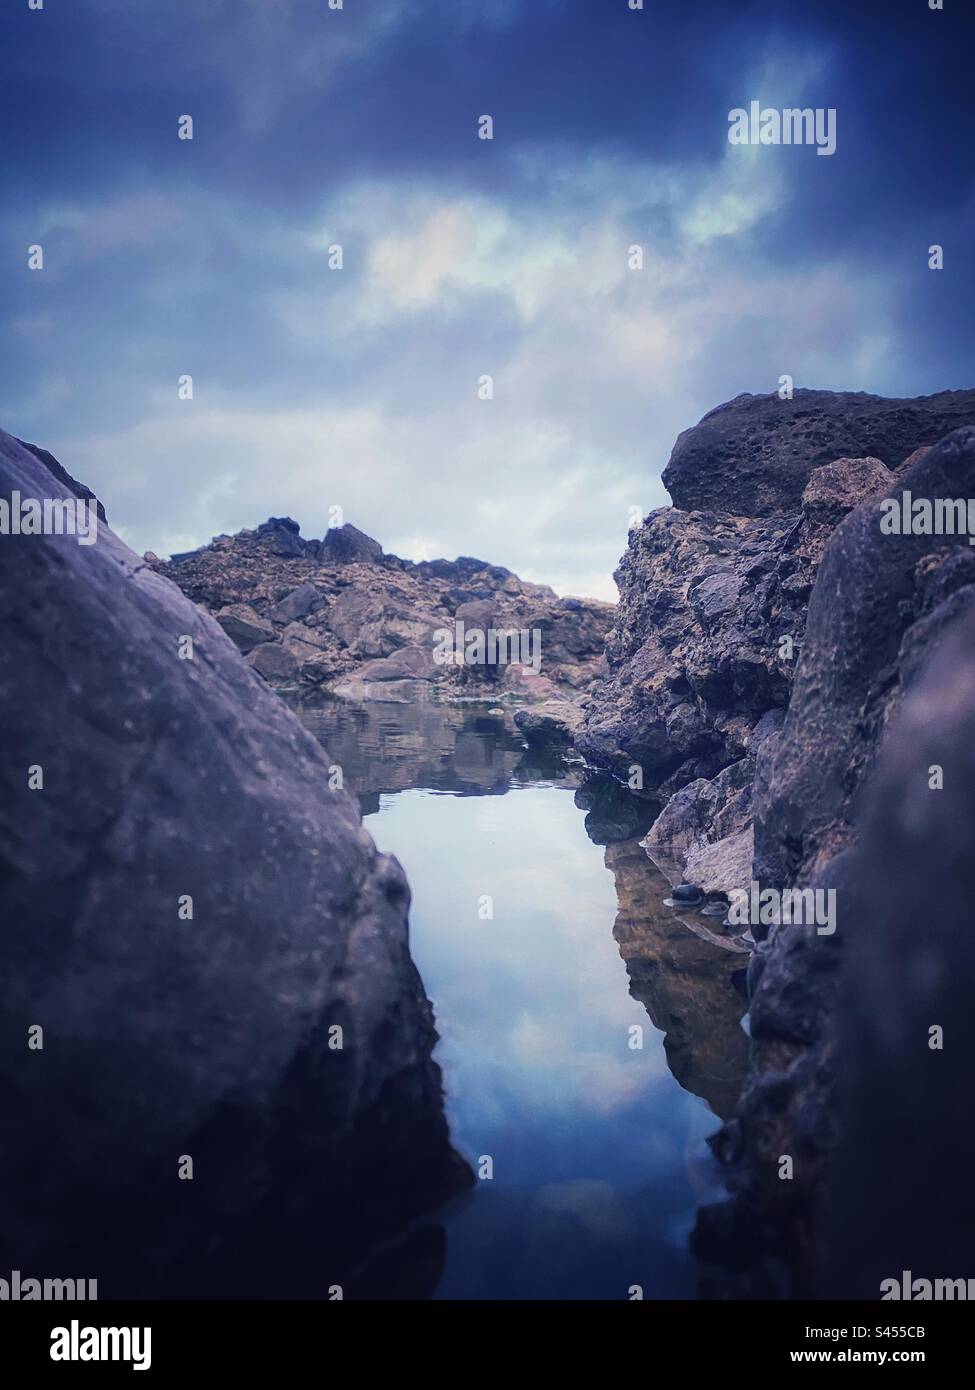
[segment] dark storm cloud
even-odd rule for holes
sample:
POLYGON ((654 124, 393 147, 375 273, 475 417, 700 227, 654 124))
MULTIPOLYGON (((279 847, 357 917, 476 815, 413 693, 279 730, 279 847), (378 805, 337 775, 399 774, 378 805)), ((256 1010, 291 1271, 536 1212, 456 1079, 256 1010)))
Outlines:
POLYGON ((337 499, 349 517, 404 553, 473 551, 568 588, 603 587, 622 546, 629 507, 662 503, 659 474, 675 432, 738 390, 773 390, 784 371, 801 383, 906 394, 972 383, 973 119, 964 81, 972 27, 959 2, 932 13, 922 0, 774 5, 656 0, 634 15, 624 1, 350 0, 336 13, 321 0, 49 1, 41 13, 24 5, 3 12, 6 194, 0 212, 0 314, 8 351, 0 402, 5 426, 54 448, 108 498, 112 516, 136 545, 167 551, 289 509, 313 532, 337 499), (730 148, 727 112, 751 101, 837 108, 837 153, 822 159, 811 148, 730 148), (478 403, 473 385, 487 371, 496 377, 496 400, 478 403), (196 122, 193 143, 176 140, 176 118, 187 112, 196 122), (927 245, 945 244, 946 270, 927 270, 927 245), (45 271, 27 272, 26 247, 43 243, 45 271), (495 116, 495 141, 474 139, 480 113, 495 116), (193 373, 195 401, 177 402, 175 380, 193 373), (630 244, 645 246, 647 269, 626 270, 630 244), (346 251, 341 275, 325 268, 331 242, 346 251))

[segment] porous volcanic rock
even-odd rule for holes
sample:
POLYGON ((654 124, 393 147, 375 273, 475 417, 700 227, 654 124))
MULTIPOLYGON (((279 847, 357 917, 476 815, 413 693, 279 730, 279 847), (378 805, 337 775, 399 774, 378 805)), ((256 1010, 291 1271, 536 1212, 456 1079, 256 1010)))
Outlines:
POLYGON ((688 511, 699 509, 752 517, 796 514, 812 470, 844 457, 874 457, 894 471, 916 448, 933 444, 958 427, 975 422, 975 390, 947 391, 925 397, 894 399, 862 393, 798 389, 790 400, 781 400, 777 393, 762 395, 743 394, 707 413, 701 421, 678 437, 662 479, 676 507, 688 511))

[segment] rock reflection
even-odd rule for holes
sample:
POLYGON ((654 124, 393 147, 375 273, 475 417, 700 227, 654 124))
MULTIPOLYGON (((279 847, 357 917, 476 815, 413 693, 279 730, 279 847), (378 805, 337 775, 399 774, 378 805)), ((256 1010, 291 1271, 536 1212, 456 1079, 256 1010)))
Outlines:
POLYGON ((665 1033, 664 1045, 670 1071, 681 1086, 704 1099, 714 1113, 724 1120, 733 1113, 748 1064, 748 1039, 739 1024, 746 1004, 732 982, 732 974, 741 968, 745 957, 733 949, 725 949, 698 935, 662 902, 669 893, 669 883, 636 840, 608 845, 604 860, 615 877, 618 911, 613 931, 629 976, 631 995, 643 1005, 655 1026, 665 1033))

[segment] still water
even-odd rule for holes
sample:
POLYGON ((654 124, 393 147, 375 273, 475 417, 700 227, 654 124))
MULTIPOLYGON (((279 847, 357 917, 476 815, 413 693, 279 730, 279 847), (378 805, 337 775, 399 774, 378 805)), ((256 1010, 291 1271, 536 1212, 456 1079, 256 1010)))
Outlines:
POLYGON ((636 1284, 647 1298, 693 1297, 697 1274, 685 1243, 698 1205, 724 1195, 704 1139, 733 1108, 746 1064, 747 1040, 739 1024, 745 1002, 731 980, 745 958, 713 942, 705 928, 683 923, 663 901, 669 887, 638 844, 653 811, 604 781, 587 781, 558 757, 529 754, 506 712, 471 705, 332 703, 301 715, 344 772, 346 786, 359 795, 367 826, 382 850, 398 856, 412 885, 411 948, 436 1014, 448 1117, 455 1146, 481 1174, 472 1193, 437 1216, 447 1235, 435 1298, 626 1298, 636 1284))

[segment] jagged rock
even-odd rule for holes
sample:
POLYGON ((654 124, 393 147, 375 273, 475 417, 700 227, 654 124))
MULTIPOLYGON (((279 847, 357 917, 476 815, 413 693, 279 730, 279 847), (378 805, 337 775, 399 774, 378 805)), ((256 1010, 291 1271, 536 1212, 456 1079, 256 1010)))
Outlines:
MULTIPOLYGON (((361 679, 364 664, 394 657, 406 647, 425 649, 422 675, 455 694, 463 685, 471 695, 492 696, 499 688, 519 699, 536 702, 552 697, 577 700, 603 665, 603 645, 614 606, 587 599, 558 599, 548 587, 522 581, 507 570, 472 558, 414 564, 385 554, 353 527, 341 528, 331 545, 301 540, 295 521, 273 518, 260 529, 220 538, 176 563, 152 560, 152 568, 177 582, 187 595, 213 612, 245 605, 260 621, 274 626, 249 634, 252 642, 274 641, 284 645, 297 664, 292 677, 302 688, 326 688, 353 698, 373 698, 372 685, 383 685, 383 698, 414 698, 419 690, 412 671, 402 688, 388 674, 361 679), (453 664, 432 664, 436 632, 447 630, 479 600, 502 628, 529 632, 540 645, 544 676, 523 678, 520 667, 460 668, 453 664), (458 578, 471 582, 471 589, 458 588, 458 578)), ((262 654, 255 669, 268 669, 272 681, 292 680, 288 658, 262 654)))
POLYGON ((291 517, 272 518, 257 527, 256 536, 265 544, 272 554, 287 557, 302 557, 306 550, 306 543, 299 535, 300 527, 291 517))
MULTIPOLYGON (((787 886, 808 878, 851 841, 858 789, 870 768, 900 690, 899 665, 902 642, 921 647, 911 658, 915 669, 941 631, 941 619, 930 620, 951 584, 939 588, 931 579, 942 566, 959 564, 954 581, 961 588, 973 579, 967 535, 935 537, 881 534, 880 498, 862 505, 841 524, 828 543, 810 603, 802 654, 788 712, 773 763, 768 772, 769 794, 756 807, 756 877, 770 885, 787 886)), ((917 498, 965 497, 970 490, 975 462, 975 429, 959 430, 927 452, 886 491, 892 497, 908 489, 917 498)))
POLYGON ((777 396, 743 394, 707 413, 698 424, 679 435, 662 479, 676 507, 689 511, 699 509, 751 517, 797 514, 812 470, 840 458, 873 457, 894 471, 918 446, 931 445, 956 428, 975 422, 975 391, 951 391, 910 399, 891 399, 865 394, 799 389, 789 401, 777 396))
POLYGON ((324 600, 313 584, 306 582, 299 585, 271 608, 268 615, 273 622, 288 624, 300 620, 323 606, 324 600))
MULTIPOLYGON (((811 601, 801 666, 782 730, 767 737, 757 752, 754 877, 763 885, 811 887, 836 892, 835 935, 821 935, 809 926, 773 926, 748 968, 754 1068, 738 1108, 744 1149, 733 1187, 736 1215, 702 1231, 703 1248, 717 1252, 717 1229, 751 1229, 751 1253, 736 1292, 769 1294, 771 1266, 788 1269, 787 1293, 879 1297, 879 1280, 950 1249, 955 1210, 934 1221, 935 1199, 914 1209, 919 1171, 927 1189, 957 1201, 959 1169, 971 1168, 970 1135, 957 1127, 957 1076, 926 1061, 927 1027, 944 1019, 963 1038, 970 1012, 969 951, 958 938, 959 904, 968 901, 967 854, 958 847, 968 833, 970 727, 975 691, 969 652, 975 616, 975 579, 967 538, 882 535, 876 498, 847 517, 828 543, 811 601), (796 1155, 796 1181, 783 1184, 775 1174, 777 1155, 796 1155), (934 764, 955 776, 952 795, 929 788, 934 764), (846 1076, 851 1086, 847 1108, 837 1119, 836 1086, 846 1076), (835 1145, 841 1145, 828 1204, 823 1202, 835 1145), (836 1214, 831 1246, 822 1242, 830 1209, 836 1214), (860 830, 864 801, 873 808, 860 830)), ((967 496, 975 470, 975 429, 958 430, 918 457, 889 490, 927 498, 967 496)))
POLYGON ((300 659, 284 643, 265 642, 250 651, 247 659, 248 665, 272 685, 282 685, 290 682, 297 672, 300 659))
POLYGON ((369 661, 358 669, 358 678, 364 682, 381 682, 395 680, 432 680, 437 673, 430 647, 408 646, 400 649, 392 656, 369 661))
POLYGON ((322 543, 321 554, 322 561, 329 563, 346 564, 357 562, 377 564, 383 560, 383 548, 380 543, 347 522, 344 526, 328 529, 322 543))
MULTIPOLYGON (((0 1267, 97 1276, 99 1297, 320 1297, 359 1267, 367 1249, 467 1180, 447 1141, 431 1011, 407 947, 408 886, 397 861, 378 853, 349 795, 329 789, 329 755, 244 662, 220 626, 102 527, 95 546, 78 546, 73 537, 8 537, 0 547, 0 575, 11 606, 0 662, 4 717, 0 751, 0 908, 0 1087, 6 1135, 0 1154, 0 1267), (43 1051, 28 1047, 28 1028, 44 1027, 43 1051), (178 1180, 181 1155, 193 1157, 193 1181, 178 1180), (43 789, 28 788, 29 766, 43 767, 43 789), (328 1046, 334 1026, 343 1028, 343 1050, 328 1046), (193 638, 193 659, 179 659, 184 638, 193 638)), ((0 433, 1 486, 35 497, 66 496, 69 490, 11 437, 0 433)))
POLYGON ((747 890, 752 878, 753 830, 750 826, 712 843, 696 843, 687 853, 685 869, 686 880, 700 885, 706 893, 718 891, 730 894, 733 890, 747 890))
POLYGON ((516 725, 530 744, 557 744, 569 747, 582 724, 582 712, 577 704, 563 700, 551 700, 533 707, 516 711, 513 717, 516 725))
POLYGON ((262 618, 247 604, 240 603, 225 606, 216 612, 216 619, 226 633, 242 652, 247 653, 257 645, 271 641, 275 635, 273 626, 262 618))
POLYGON ((814 532, 825 532, 824 540, 848 513, 865 500, 886 491, 893 481, 893 474, 880 460, 873 458, 854 459, 843 458, 812 470, 802 496, 802 512, 808 528, 814 532))

